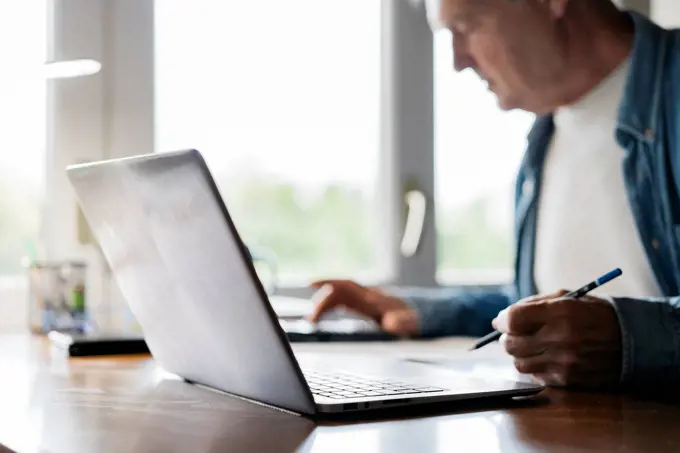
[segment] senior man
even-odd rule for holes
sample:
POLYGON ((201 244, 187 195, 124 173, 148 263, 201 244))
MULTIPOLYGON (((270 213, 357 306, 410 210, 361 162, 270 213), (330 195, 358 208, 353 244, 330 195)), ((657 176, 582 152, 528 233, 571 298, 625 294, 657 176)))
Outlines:
POLYGON ((409 292, 398 297, 345 280, 316 282, 332 289, 311 318, 315 320, 332 308, 343 306, 377 320, 385 331, 408 336, 483 335, 493 326, 505 334, 500 339, 520 372, 531 374, 549 385, 606 388, 621 384, 658 383, 680 380, 680 149, 680 32, 663 29, 637 13, 621 11, 608 0, 440 0, 440 19, 452 33, 456 71, 471 69, 487 82, 503 110, 520 109, 537 114, 515 187, 516 243, 515 278, 511 290, 471 292, 449 289, 409 292), (578 300, 566 298, 564 288, 575 289, 617 266, 625 272, 621 278, 578 300))

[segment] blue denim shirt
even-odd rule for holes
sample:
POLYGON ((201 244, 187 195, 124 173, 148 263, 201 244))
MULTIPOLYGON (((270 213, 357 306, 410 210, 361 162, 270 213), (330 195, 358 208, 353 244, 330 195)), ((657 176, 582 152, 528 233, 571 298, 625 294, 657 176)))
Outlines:
MULTIPOLYGON (((624 156, 622 168, 627 194, 639 235, 664 298, 651 299, 613 298, 613 303, 621 326, 623 353, 622 381, 626 383, 680 379, 680 39, 680 30, 664 30, 637 13, 630 13, 635 26, 635 37, 630 68, 614 134, 624 156)), ((514 283, 505 290, 476 292, 441 289, 408 293, 405 298, 420 312, 423 336, 456 335, 480 336, 491 331, 490 323, 500 310, 522 298, 535 294, 534 259, 538 197, 540 193, 542 168, 554 129, 552 116, 544 116, 537 119, 529 135, 527 150, 518 174, 515 193, 515 225, 516 247, 514 283)))

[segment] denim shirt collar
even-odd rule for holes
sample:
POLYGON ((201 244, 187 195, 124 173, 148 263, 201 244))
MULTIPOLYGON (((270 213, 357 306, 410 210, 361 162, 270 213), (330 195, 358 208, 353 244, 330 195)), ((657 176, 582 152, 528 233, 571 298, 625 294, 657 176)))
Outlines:
POLYGON ((660 105, 663 87, 664 67, 668 36, 664 30, 639 13, 630 11, 629 14, 634 24, 635 34, 629 73, 627 79, 622 100, 619 107, 617 123, 617 138, 621 139, 621 134, 632 136, 634 139, 653 143, 656 138, 660 105))

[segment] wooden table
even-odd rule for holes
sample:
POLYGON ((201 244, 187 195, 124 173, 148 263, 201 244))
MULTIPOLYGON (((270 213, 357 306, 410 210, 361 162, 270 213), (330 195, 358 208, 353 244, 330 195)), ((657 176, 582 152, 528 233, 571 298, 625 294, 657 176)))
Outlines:
MULTIPOLYGON (((168 452, 367 452, 529 452, 548 451, 571 452, 680 452, 680 408, 677 404, 638 397, 590 394, 550 390, 525 403, 495 403, 453 404, 403 413, 397 412, 347 421, 318 423, 183 383, 159 371, 148 356, 70 360, 49 348, 43 339, 26 336, 0 336, 0 443, 13 450, 24 452, 168 452)), ((382 353, 412 356, 449 354, 455 356, 462 342, 446 341, 373 346, 382 353)), ((499 373, 513 371, 500 352, 490 349, 471 368, 488 373, 496 365, 499 373)), ((347 351, 348 345, 298 345, 296 349, 322 349, 330 353, 347 351)), ((461 368, 470 367, 471 361, 461 360, 461 368)))

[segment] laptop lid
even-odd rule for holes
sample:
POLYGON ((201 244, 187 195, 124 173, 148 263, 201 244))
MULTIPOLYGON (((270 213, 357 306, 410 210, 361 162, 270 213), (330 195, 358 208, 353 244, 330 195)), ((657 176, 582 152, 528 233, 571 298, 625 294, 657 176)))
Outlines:
POLYGON ((197 150, 147 155, 68 167, 67 173, 91 228, 133 313, 142 327, 147 344, 159 366, 188 380, 244 397, 302 413, 315 413, 315 407, 312 396, 278 322, 206 164, 197 150))

